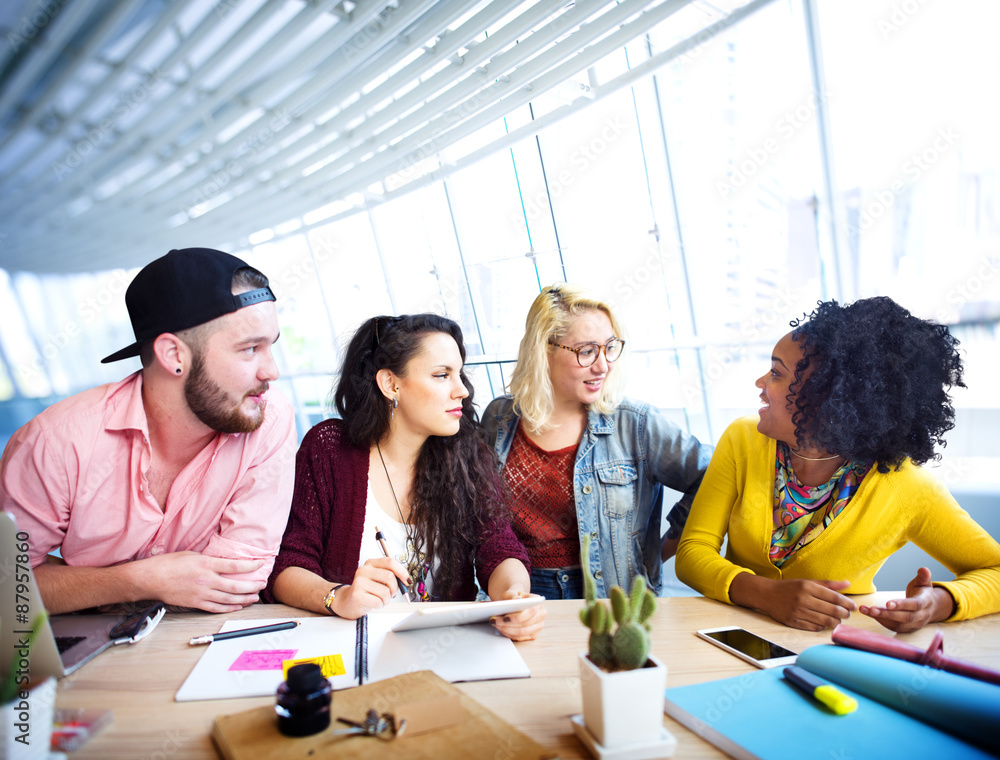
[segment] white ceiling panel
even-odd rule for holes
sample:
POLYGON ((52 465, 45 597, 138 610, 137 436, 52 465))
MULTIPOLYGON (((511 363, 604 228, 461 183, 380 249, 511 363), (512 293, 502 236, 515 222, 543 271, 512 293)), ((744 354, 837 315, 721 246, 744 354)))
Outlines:
MULTIPOLYGON (((253 232, 284 225, 324 206, 339 215, 443 176, 449 169, 436 160, 439 153, 594 64, 615 49, 665 23, 686 6, 684 25, 695 11, 703 28, 747 14, 771 0, 725 7, 687 0, 597 0, 520 2, 477 0, 221 0, 129 0, 7 0, 0 8, 0 31, 9 43, 0 49, 0 264, 7 271, 69 272, 139 266, 175 246, 243 247, 253 232)), ((608 82, 573 89, 581 103, 623 83, 608 82)), ((477 148, 470 161, 500 147, 500 143, 477 148)))

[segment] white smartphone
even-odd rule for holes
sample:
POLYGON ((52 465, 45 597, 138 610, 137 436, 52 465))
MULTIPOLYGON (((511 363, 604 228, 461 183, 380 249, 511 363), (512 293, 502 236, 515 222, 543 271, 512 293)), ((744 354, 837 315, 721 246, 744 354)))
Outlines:
POLYGON ((739 627, 720 627, 696 631, 697 635, 736 656, 760 668, 770 668, 794 664, 797 654, 781 646, 739 627))

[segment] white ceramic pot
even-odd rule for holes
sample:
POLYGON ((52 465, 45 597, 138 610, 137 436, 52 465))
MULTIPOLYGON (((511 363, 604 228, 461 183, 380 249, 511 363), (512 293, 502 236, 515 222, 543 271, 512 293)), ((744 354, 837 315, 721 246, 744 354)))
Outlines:
POLYGON ((604 747, 633 743, 650 743, 660 740, 664 714, 664 694, 667 676, 667 667, 651 655, 646 666, 634 670, 609 673, 594 665, 586 653, 580 653, 579 658, 584 724, 593 737, 604 747))

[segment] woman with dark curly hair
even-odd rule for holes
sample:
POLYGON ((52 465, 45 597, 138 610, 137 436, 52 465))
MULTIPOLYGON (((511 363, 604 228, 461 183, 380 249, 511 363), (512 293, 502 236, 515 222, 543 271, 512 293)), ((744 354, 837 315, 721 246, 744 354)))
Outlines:
POLYGON ((783 624, 812 631, 834 626, 856 609, 896 632, 912 632, 931 622, 964 619, 1000 611, 1000 545, 962 510, 943 484, 919 465, 940 457, 933 452, 955 421, 948 389, 964 385, 957 341, 944 326, 918 319, 890 299, 879 296, 843 306, 834 301, 823 303, 806 319, 791 322, 794 329, 775 344, 769 371, 756 381, 763 403, 757 418, 737 419, 723 434, 695 500, 677 553, 676 572, 680 579, 713 599, 761 610, 783 624), (909 541, 921 547, 956 574, 954 582, 932 582, 928 568, 920 568, 906 590, 906 598, 860 608, 846 595, 874 592, 873 578, 886 559, 909 541), (725 559, 718 554, 727 532, 729 541, 725 559))
MULTIPOLYGON (((350 341, 334 398, 342 419, 322 421, 307 433, 297 454, 295 487, 288 525, 264 596, 296 607, 353 619, 385 604, 395 595, 400 581, 409 587, 409 594, 422 600, 473 600, 477 593, 473 572, 492 599, 515 598, 531 594, 527 553, 512 532, 509 513, 492 452, 478 438, 472 386, 463 372, 465 354, 461 330, 453 320, 432 314, 369 318, 350 341), (375 534, 383 535, 389 556, 384 556, 375 534)), ((544 623, 545 608, 537 606, 496 621, 497 629, 512 640, 536 638, 544 623)))

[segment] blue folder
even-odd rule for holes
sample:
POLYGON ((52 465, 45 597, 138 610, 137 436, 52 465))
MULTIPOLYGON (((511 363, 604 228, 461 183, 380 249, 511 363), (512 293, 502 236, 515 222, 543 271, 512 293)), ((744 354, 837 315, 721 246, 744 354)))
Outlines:
POLYGON ((881 655, 829 645, 807 648, 796 663, 859 700, 858 710, 847 715, 838 716, 784 679, 780 668, 760 670, 740 676, 695 685, 669 688, 665 692, 665 712, 733 757, 778 760, 896 757, 911 759, 993 758, 990 752, 1000 752, 1000 687, 994 685, 881 655))

